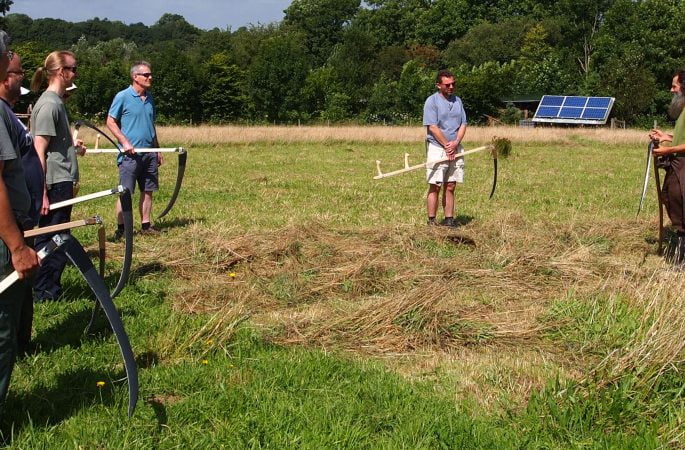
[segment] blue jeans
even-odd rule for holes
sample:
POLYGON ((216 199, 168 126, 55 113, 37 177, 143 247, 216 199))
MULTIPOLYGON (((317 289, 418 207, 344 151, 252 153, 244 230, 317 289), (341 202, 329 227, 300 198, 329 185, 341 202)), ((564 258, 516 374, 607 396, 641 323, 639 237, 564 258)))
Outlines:
MULTIPOLYGON (((61 284, 61 276, 67 263, 67 257, 61 249, 58 249, 42 262, 40 267, 36 273, 33 284, 34 292, 34 300, 38 302, 49 300, 56 300, 61 294, 62 289, 61 284)), ((52 185, 48 192, 48 197, 50 204, 55 203, 73 198, 73 182, 60 182, 52 185)), ((46 215, 41 217, 39 223, 39 227, 42 227, 70 222, 72 206, 68 206, 50 212, 46 215)), ((38 250, 42 249, 52 238, 57 233, 52 233, 36 237, 34 249, 38 250)))

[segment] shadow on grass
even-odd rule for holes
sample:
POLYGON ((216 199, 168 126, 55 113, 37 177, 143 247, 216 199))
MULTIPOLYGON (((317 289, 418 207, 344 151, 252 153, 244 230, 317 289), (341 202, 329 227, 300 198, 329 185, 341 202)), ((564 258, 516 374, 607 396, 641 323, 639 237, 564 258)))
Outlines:
POLYGON ((457 215, 454 219, 456 228, 457 227, 466 225, 473 221, 473 216, 465 215, 457 215))
MULTIPOLYGON (((91 309, 85 309, 69 315, 66 319, 45 329, 38 331, 32 342, 34 348, 34 352, 41 352, 50 353, 62 347, 67 346, 74 348, 80 348, 84 339, 84 331, 91 318, 91 309)), ((104 332, 100 327, 93 327, 88 336, 96 336, 101 337, 111 333, 108 323, 104 332)))
MULTIPOLYGON (((78 411, 96 404, 101 404, 109 407, 115 403, 113 391, 114 387, 108 381, 103 388, 96 387, 98 382, 103 380, 103 372, 80 368, 57 374, 49 386, 37 386, 30 391, 18 394, 10 393, 3 408, 2 415, 0 419, 0 444, 5 445, 11 445, 12 436, 17 436, 25 427, 36 428, 48 428, 56 425, 76 415, 78 411)), ((113 379, 121 378, 122 374, 110 374, 113 379)), ((126 414, 126 409, 122 408, 122 414, 126 414)))
POLYGON ((167 219, 163 219, 155 221, 155 227, 163 231, 173 228, 181 228, 195 223, 199 221, 203 221, 205 218, 200 218, 194 217, 190 218, 184 217, 183 218, 179 217, 180 218, 167 219))

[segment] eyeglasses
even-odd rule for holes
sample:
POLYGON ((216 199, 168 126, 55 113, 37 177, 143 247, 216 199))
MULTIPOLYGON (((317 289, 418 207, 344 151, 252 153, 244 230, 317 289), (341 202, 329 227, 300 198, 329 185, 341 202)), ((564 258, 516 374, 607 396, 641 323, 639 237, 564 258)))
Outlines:
POLYGON ((442 83, 443 86, 447 87, 451 87, 455 86, 455 83, 442 83))
POLYGON ((10 74, 14 74, 18 75, 22 78, 25 77, 26 71, 24 70, 8 70, 7 73, 10 74))
POLYGON ((77 73, 77 66, 63 66, 61 67, 65 70, 68 70, 75 74, 77 73))
POLYGON ((135 75, 139 75, 144 77, 145 78, 149 78, 153 75, 152 74, 151 72, 148 72, 144 73, 138 73, 135 75))

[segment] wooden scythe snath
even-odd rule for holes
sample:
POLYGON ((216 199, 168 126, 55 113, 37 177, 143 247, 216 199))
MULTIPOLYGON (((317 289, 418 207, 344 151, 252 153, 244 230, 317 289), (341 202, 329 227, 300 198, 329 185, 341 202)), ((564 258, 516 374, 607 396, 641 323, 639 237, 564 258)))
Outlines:
MULTIPOLYGON (((506 158, 510 154, 511 148, 511 143, 508 139, 500 138, 494 138, 493 143, 456 154, 456 157, 459 158, 485 150, 489 150, 493 158, 493 183, 489 198, 492 198, 495 192, 497 183, 498 167, 497 160, 499 155, 506 158)), ((404 159, 404 168, 389 172, 383 173, 380 166, 381 160, 376 160, 377 175, 372 178, 377 180, 394 176, 422 169, 429 169, 438 164, 450 161, 448 157, 430 161, 412 166, 409 165, 409 154, 405 152, 404 159)))

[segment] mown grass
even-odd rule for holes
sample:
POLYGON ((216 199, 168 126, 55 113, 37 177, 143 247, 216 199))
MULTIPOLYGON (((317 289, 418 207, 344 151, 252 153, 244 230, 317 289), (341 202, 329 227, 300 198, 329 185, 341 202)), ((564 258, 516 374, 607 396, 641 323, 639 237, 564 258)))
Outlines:
MULTIPOLYGON (((64 277, 65 301, 37 306, 34 335, 37 351, 18 362, 0 426, 7 444, 19 448, 287 447, 481 448, 653 447, 682 445, 685 322, 682 273, 670 269, 656 253, 655 202, 651 194, 642 215, 635 218, 645 151, 632 137, 611 136, 609 146, 596 134, 552 133, 546 143, 537 129, 529 142, 518 135, 511 157, 500 161, 498 192, 488 201, 492 164, 483 153, 467 160, 467 182, 458 188, 459 229, 426 229, 424 207, 425 184, 420 173, 373 182, 376 158, 387 171, 402 167, 405 151, 413 164, 422 160, 422 144, 362 137, 358 138, 238 142, 192 146, 182 196, 169 217, 158 222, 164 233, 157 237, 137 236, 132 280, 117 301, 141 369, 141 401, 133 419, 125 417, 126 385, 118 350, 103 318, 98 319, 93 335, 83 335, 92 304, 85 284, 71 267, 64 277)), ((84 194, 117 184, 112 158, 92 155, 81 160, 84 194)), ((75 208, 74 217, 101 213, 113 233, 111 198, 75 208)), ((173 184, 175 161, 168 159, 155 207, 162 207, 173 184)), ((109 243, 108 283, 115 284, 122 245, 109 243)), ((95 248, 95 229, 74 232, 89 248, 95 248)), ((487 128, 472 134, 487 136, 487 128)), ((469 141, 469 148, 486 142, 469 141)))

